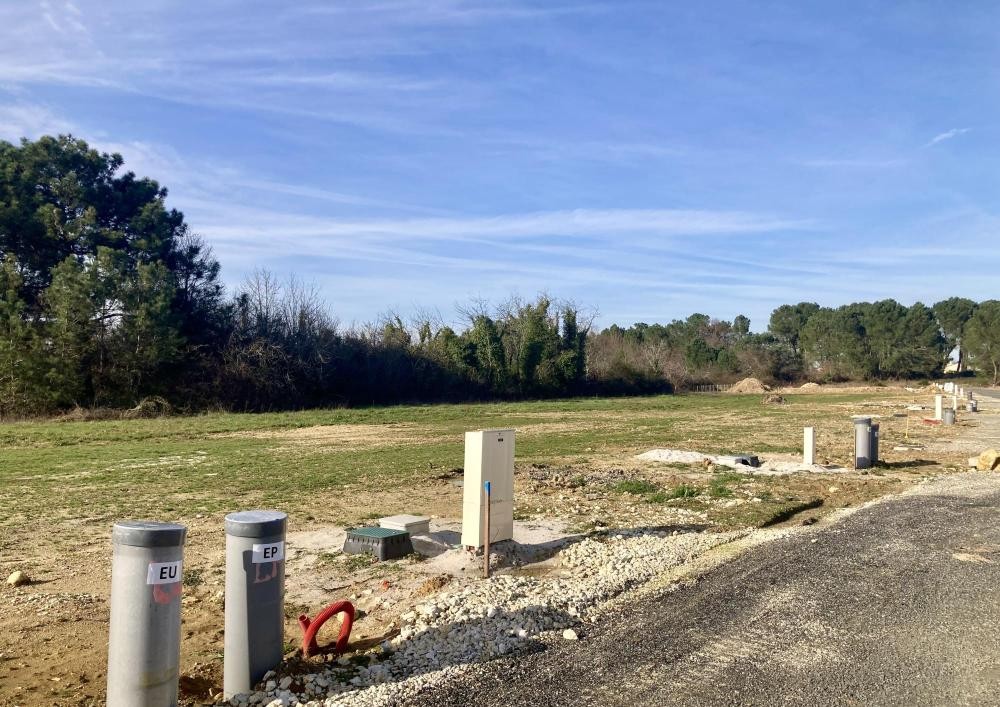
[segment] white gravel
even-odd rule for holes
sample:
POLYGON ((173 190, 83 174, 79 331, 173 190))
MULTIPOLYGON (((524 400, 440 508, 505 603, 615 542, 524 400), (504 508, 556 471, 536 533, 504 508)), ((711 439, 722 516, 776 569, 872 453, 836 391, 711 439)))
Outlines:
POLYGON ((404 614, 401 634, 357 662, 342 658, 335 664, 311 675, 297 675, 275 682, 276 675, 268 674, 265 691, 234 697, 229 704, 281 706, 298 705, 318 706, 401 705, 428 686, 461 675, 471 664, 518 651, 538 641, 586 639, 585 624, 598 622, 602 607, 630 590, 718 545, 742 536, 747 532, 670 534, 666 532, 629 531, 603 539, 586 539, 565 548, 559 553, 560 575, 540 578, 510 574, 495 575, 488 580, 474 580, 460 591, 442 594, 404 614))

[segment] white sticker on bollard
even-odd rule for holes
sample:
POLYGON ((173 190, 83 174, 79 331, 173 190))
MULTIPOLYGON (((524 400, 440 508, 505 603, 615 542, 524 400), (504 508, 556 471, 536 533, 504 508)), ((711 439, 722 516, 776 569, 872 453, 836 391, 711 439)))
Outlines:
POLYGON ((280 561, 284 560, 284 541, 280 541, 275 543, 261 544, 252 544, 252 564, 258 564, 280 561))
POLYGON ((149 563, 147 573, 146 585, 158 585, 175 583, 181 581, 181 569, 182 561, 172 561, 174 562, 154 563, 149 563))

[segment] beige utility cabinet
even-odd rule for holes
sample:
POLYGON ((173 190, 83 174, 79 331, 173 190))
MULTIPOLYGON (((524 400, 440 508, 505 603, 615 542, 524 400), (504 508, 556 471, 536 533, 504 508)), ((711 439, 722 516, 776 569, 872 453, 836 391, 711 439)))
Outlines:
POLYGON ((490 543, 513 539, 513 484, 515 441, 514 429, 471 431, 465 433, 465 459, 464 464, 462 546, 479 548, 484 545, 485 496, 484 485, 487 481, 491 483, 490 525, 490 543))

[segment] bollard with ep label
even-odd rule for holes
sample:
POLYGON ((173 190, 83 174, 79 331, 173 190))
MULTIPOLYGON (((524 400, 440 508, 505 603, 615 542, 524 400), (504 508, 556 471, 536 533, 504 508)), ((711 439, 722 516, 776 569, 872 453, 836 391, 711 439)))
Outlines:
POLYGON ((181 613, 182 559, 186 528, 177 524, 146 521, 120 521, 113 526, 113 550, 106 704, 110 707, 175 707, 178 703, 181 613))
POLYGON ((284 567, 287 514, 271 510, 255 510, 228 514, 225 519, 226 541, 226 573, 223 693, 226 699, 240 693, 251 692, 253 687, 268 671, 277 667, 283 657, 283 621, 284 567))

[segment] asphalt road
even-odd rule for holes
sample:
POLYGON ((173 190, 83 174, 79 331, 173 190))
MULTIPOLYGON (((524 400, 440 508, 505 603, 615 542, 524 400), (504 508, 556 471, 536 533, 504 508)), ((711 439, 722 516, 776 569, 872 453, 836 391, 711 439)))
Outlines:
POLYGON ((778 705, 1000 705, 1000 476, 971 473, 942 479, 915 493, 864 508, 838 523, 759 546, 709 572, 691 587, 645 599, 634 610, 588 631, 579 642, 564 641, 539 652, 488 663, 472 676, 429 692, 411 705, 501 706, 778 705))

